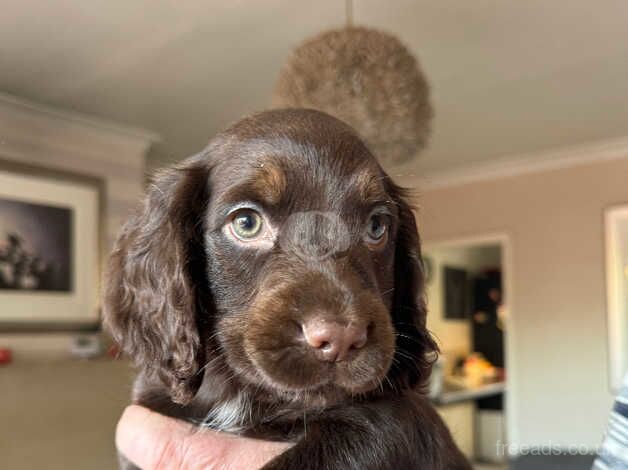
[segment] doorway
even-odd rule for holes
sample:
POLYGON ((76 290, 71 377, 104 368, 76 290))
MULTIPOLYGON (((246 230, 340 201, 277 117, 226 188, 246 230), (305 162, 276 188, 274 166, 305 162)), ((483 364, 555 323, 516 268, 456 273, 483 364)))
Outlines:
POLYGON ((435 369, 431 391, 433 399, 459 445, 468 457, 475 461, 503 465, 507 460, 507 442, 513 440, 512 391, 513 366, 509 331, 512 317, 512 259, 509 238, 501 233, 457 239, 428 241, 424 244, 423 257, 427 278, 426 287, 428 311, 427 325, 441 347, 441 356, 435 369))

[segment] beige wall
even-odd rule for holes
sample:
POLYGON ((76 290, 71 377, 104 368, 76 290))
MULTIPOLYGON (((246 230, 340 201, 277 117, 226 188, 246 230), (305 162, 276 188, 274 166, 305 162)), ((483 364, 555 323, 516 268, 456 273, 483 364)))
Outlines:
MULTIPOLYGON (((609 388, 605 304, 603 210, 610 205, 628 202, 628 158, 537 173, 533 173, 452 187, 425 191, 420 198, 419 229, 427 242, 491 233, 506 233, 511 241, 513 269, 510 330, 508 334, 511 354, 512 417, 510 442, 540 446, 577 444, 593 446, 600 442, 612 400, 609 388)), ((415 177, 400 177, 400 183, 420 189, 420 181, 415 177)))

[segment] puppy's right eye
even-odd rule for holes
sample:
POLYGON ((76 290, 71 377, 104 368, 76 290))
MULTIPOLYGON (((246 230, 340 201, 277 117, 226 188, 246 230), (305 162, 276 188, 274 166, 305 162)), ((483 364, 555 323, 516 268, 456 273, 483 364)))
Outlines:
POLYGON ((262 233, 264 224, 262 216, 256 211, 252 209, 241 209, 236 212, 233 217, 231 223, 231 228, 234 235, 238 238, 244 241, 247 241, 255 239, 262 233))

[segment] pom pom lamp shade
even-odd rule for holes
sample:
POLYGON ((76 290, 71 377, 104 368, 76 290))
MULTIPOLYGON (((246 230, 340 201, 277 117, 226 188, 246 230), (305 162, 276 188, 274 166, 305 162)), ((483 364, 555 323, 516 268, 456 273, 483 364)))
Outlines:
POLYGON ((375 30, 361 27, 348 27, 341 29, 328 31, 306 41, 294 50, 281 70, 273 95, 272 104, 277 107, 300 107, 317 109, 331 114, 353 126, 364 139, 383 164, 398 164, 413 158, 425 145, 429 134, 432 111, 429 99, 429 87, 416 59, 400 41, 392 35, 375 30))

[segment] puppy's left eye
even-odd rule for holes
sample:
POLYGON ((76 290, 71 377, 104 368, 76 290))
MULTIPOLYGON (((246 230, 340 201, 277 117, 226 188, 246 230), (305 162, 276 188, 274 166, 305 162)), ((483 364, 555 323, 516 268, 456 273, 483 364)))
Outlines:
POLYGON ((371 215, 367 223, 364 238, 364 240, 368 247, 372 249, 376 249, 385 245, 388 237, 388 219, 386 215, 376 213, 371 215))

